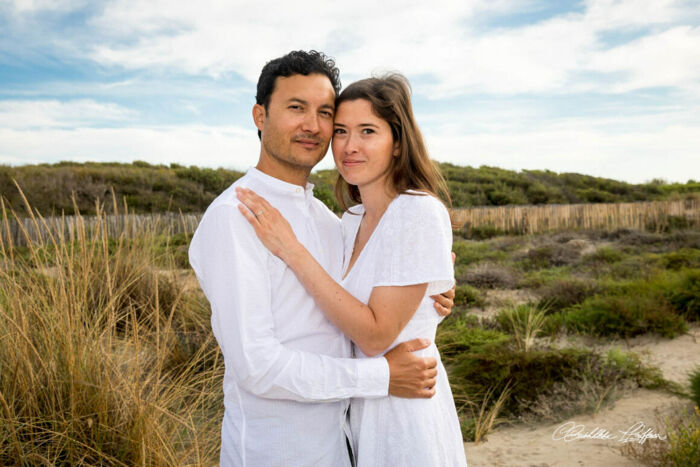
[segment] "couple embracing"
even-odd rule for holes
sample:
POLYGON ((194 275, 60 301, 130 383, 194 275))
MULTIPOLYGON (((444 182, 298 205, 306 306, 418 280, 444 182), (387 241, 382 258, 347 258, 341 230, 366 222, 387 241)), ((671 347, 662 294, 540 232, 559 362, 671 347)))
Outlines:
POLYGON ((452 305, 454 278, 451 254, 452 232, 448 211, 438 196, 448 199, 445 182, 429 158, 413 115, 408 82, 400 74, 357 81, 340 92, 339 72, 333 61, 321 53, 296 51, 266 63, 259 78, 253 116, 261 143, 259 163, 213 201, 204 214, 190 245, 189 259, 212 309, 212 329, 224 355, 224 418, 222 424, 221 466, 465 466, 466 462, 456 411, 445 371, 434 343, 437 324, 452 305), (330 142, 339 175, 335 193, 344 211, 341 221, 314 197, 308 174, 326 153, 330 142))

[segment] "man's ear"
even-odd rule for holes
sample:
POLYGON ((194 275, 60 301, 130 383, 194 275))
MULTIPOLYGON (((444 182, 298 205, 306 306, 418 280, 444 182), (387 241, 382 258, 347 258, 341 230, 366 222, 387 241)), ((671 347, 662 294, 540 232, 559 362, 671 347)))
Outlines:
POLYGON ((254 123, 258 130, 262 131, 266 115, 265 107, 259 104, 255 104, 252 109, 252 114, 254 123))

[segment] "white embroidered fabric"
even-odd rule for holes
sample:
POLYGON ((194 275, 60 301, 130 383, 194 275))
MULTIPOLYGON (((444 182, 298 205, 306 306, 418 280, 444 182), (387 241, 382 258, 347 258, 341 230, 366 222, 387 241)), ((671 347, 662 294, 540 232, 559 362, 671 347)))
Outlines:
MULTIPOLYGON (((452 233, 448 212, 442 203, 433 196, 421 194, 401 194, 392 201, 349 272, 343 280, 342 286, 360 300, 367 304, 374 286, 399 286, 428 283, 427 291, 415 314, 388 350, 401 342, 420 337, 429 339, 434 343, 418 353, 438 359, 438 374, 435 397, 428 399, 406 399, 391 396, 377 399, 352 399, 350 414, 353 443, 358 467, 381 466, 467 466, 459 422, 446 373, 434 342, 437 326, 442 318, 434 311, 431 295, 443 292, 452 287, 454 271, 451 259, 452 233)), ((345 213, 342 220, 345 249, 344 270, 345 275, 364 208, 360 205, 345 213)), ((355 353, 358 358, 368 358, 356 347, 355 353)))

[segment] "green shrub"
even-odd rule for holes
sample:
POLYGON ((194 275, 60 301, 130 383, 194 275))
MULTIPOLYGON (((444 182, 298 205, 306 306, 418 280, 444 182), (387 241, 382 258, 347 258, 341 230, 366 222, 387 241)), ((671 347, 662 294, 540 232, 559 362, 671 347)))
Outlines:
POLYGON ((570 277, 571 271, 571 266, 562 266, 560 267, 556 267, 529 271, 525 272, 523 279, 519 282, 519 287, 524 288, 537 288, 544 287, 558 280, 565 280, 570 277))
POLYGON ((488 243, 460 240, 458 240, 453 243, 453 247, 452 249, 455 254, 455 265, 459 266, 475 264, 485 260, 498 261, 506 259, 507 255, 505 252, 494 249, 488 243))
POLYGON ((662 256, 661 263, 666 269, 677 270, 684 268, 700 268, 700 250, 685 248, 680 250, 668 253, 662 256))
POLYGON ((519 281, 518 274, 509 267, 491 263, 480 263, 466 270, 459 278, 459 282, 463 282, 475 287, 482 288, 512 288, 516 287, 519 281))
POLYGON ((700 367, 696 367, 691 373, 689 378, 690 380, 690 390, 691 398, 695 405, 700 407, 700 367))
POLYGON ((697 405, 694 412, 688 416, 685 412, 675 427, 670 427, 667 431, 670 447, 665 459, 664 465, 681 466, 696 466, 700 465, 700 410, 697 405))
POLYGON ((545 268, 568 265, 574 263, 579 259, 581 247, 576 244, 566 243, 568 244, 551 243, 531 248, 527 252, 521 259, 521 264, 524 269, 538 269, 545 268))
POLYGON ((553 313, 583 302, 587 298, 596 294, 600 289, 593 281, 574 278, 556 279, 540 289, 539 293, 540 297, 539 305, 548 311, 548 313, 553 313))
POLYGON ((485 303, 485 299, 484 294, 477 289, 468 285, 465 284, 456 286, 454 302, 455 306, 470 306, 483 307, 485 303))
POLYGON ((507 235, 506 232, 499 229, 494 226, 488 225, 483 225, 481 226, 475 226, 468 228, 465 225, 465 238, 476 240, 483 240, 501 236, 507 235))
POLYGON ((693 321, 700 321, 700 270, 696 269, 683 270, 675 281, 671 281, 666 291, 666 295, 672 306, 675 310, 687 319, 693 321))
POLYGON ((673 337, 687 330, 687 326, 681 317, 674 313, 668 302, 657 294, 649 293, 643 293, 636 295, 617 294, 613 295, 598 295, 588 298, 582 303, 566 310, 564 316, 565 325, 568 330, 579 333, 600 336, 606 336, 613 335, 623 337, 630 337, 651 332, 657 333, 665 337, 673 337))
POLYGON ((596 262, 605 263, 609 264, 619 262, 624 258, 624 254, 622 252, 611 246, 604 246, 599 248, 594 252, 589 254, 584 257, 584 261, 589 263, 596 262))

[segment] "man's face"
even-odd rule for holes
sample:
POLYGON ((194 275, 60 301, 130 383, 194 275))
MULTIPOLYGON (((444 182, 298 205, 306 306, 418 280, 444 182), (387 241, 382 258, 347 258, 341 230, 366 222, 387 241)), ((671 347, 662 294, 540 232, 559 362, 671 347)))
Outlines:
POLYGON ((267 110, 257 104, 254 108, 254 117, 256 125, 261 132, 261 140, 263 152, 277 163, 281 165, 310 171, 326 154, 332 134, 333 126, 335 92, 329 79, 324 75, 319 74, 301 75, 297 74, 287 77, 277 77, 267 110))

